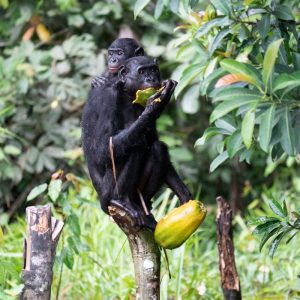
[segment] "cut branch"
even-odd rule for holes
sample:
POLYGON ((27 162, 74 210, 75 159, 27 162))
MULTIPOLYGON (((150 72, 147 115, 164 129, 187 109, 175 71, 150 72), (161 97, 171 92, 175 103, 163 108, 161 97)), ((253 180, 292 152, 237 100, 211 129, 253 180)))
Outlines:
POLYGON ((216 220, 217 226, 217 233, 219 256, 219 266, 221 277, 221 285, 223 292, 225 300, 238 300, 242 299, 239 279, 235 264, 234 249, 232 234, 232 210, 228 204, 222 196, 217 198, 218 211, 216 220))
POLYGON ((63 222, 51 217, 51 209, 49 204, 44 206, 36 206, 27 207, 26 211, 27 227, 27 236, 25 240, 24 257, 24 269, 22 275, 24 286, 20 299, 23 300, 50 300, 51 294, 51 288, 53 276, 53 271, 52 271, 57 243, 63 228, 64 224, 63 222))
POLYGON ((134 265, 136 285, 137 285, 136 300, 158 300, 160 296, 160 251, 154 239, 154 233, 146 228, 142 228, 137 226, 135 221, 125 212, 119 208, 110 205, 109 210, 110 214, 121 229, 127 236, 130 246, 134 265))

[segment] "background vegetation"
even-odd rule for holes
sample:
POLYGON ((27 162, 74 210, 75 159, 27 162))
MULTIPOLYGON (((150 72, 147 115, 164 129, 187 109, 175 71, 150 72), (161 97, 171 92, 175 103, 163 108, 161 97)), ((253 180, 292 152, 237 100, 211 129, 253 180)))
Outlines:
MULTIPOLYGON (((55 215, 67 222, 58 251, 52 297, 64 299, 134 299, 134 281, 128 246, 121 232, 100 210, 96 195, 89 181, 80 145, 80 117, 92 77, 103 72, 105 68, 105 50, 119 34, 134 34, 141 42, 149 55, 158 57, 163 77, 179 80, 175 94, 176 98, 158 122, 161 139, 168 144, 173 162, 194 195, 208 205, 209 213, 204 225, 184 246, 170 253, 172 280, 168 279, 165 263, 162 272, 162 299, 221 299, 215 236, 215 196, 221 194, 227 197, 235 211, 235 238, 237 265, 245 299, 300 299, 300 287, 297 276, 299 268, 298 238, 293 239, 289 245, 281 245, 272 261, 265 251, 259 254, 259 241, 251 232, 254 225, 259 225, 255 232, 262 235, 263 243, 275 234, 275 239, 270 249, 275 250, 282 237, 285 241, 298 232, 300 180, 299 165, 299 98, 300 40, 298 35, 300 13, 299 0, 270 1, 177 1, 171 0, 139 1, 14 1, 0 0, 0 232, 0 299, 14 299, 21 289, 22 249, 25 230, 24 209, 27 205, 51 201, 55 215), (287 214, 283 201, 287 203, 287 214)), ((158 219, 177 204, 177 198, 167 189, 154 199, 154 210, 158 219)))

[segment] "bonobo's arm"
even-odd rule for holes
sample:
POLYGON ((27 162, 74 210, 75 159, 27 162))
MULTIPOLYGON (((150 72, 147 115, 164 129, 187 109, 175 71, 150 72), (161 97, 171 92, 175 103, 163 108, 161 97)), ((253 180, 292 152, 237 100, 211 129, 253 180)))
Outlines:
POLYGON ((140 116, 132 125, 116 134, 112 138, 113 143, 114 147, 114 154, 117 156, 122 155, 122 153, 126 153, 132 145, 136 145, 139 140, 145 132, 146 128, 152 125, 160 115, 165 107, 169 101, 173 93, 176 86, 177 82, 172 80, 168 80, 164 82, 164 89, 160 92, 157 93, 148 99, 146 107, 142 114, 140 116), (160 98, 160 102, 155 102, 153 101, 158 98, 160 98))

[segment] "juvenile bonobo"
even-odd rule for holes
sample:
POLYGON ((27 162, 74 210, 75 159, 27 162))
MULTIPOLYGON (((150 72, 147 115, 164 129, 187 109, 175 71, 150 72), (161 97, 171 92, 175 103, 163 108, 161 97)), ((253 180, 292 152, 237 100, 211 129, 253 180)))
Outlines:
POLYGON ((151 199, 161 186, 165 183, 171 188, 183 203, 191 199, 191 194, 179 177, 171 163, 166 145, 159 141, 156 128, 156 121, 169 101, 177 83, 174 80, 166 80, 161 84, 159 68, 152 58, 142 56, 129 59, 119 70, 119 80, 110 86, 104 85, 90 91, 89 98, 84 109, 82 121, 82 138, 84 153, 87 160, 91 180, 100 198, 102 208, 107 214, 109 205, 120 207, 133 217, 139 226, 145 226, 153 229, 156 223, 152 215, 146 213, 142 203, 146 205, 148 211, 151 211, 151 199), (150 87, 158 88, 162 85, 163 89, 148 99, 147 104, 145 108, 137 104, 132 104, 137 90, 144 89, 150 87), (153 101, 159 97, 160 101, 153 101), (113 171, 113 163, 116 171, 113 171))
POLYGON ((107 59, 108 69, 103 75, 99 75, 94 78, 91 83, 91 88, 95 88, 107 83, 111 79, 116 79, 117 81, 118 75, 118 70, 121 65, 128 59, 132 57, 139 56, 144 56, 144 50, 137 42, 137 41, 131 38, 118 38, 109 46, 108 50, 107 59))

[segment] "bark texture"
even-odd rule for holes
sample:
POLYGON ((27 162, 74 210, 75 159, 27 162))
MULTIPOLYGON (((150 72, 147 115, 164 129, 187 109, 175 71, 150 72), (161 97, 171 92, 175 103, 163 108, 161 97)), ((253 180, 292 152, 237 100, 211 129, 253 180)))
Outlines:
POLYGON ((130 245, 134 265, 135 275, 135 279, 137 287, 136 296, 136 300, 158 300, 160 297, 160 251, 154 239, 154 233, 147 229, 137 227, 134 220, 121 209, 114 207, 109 207, 109 211, 114 220, 126 235, 130 245))
POLYGON ((36 206, 27 207, 26 211, 27 229, 24 251, 24 268, 22 275, 24 286, 20 299, 23 300, 50 300, 51 294, 51 288, 53 276, 53 271, 52 271, 57 243, 59 239, 64 223, 51 217, 51 212, 50 205, 46 205, 44 206, 36 206))
POLYGON ((238 300, 242 299, 239 279, 238 274, 236 268, 234 254, 234 248, 232 234, 232 210, 228 204, 222 196, 217 198, 218 211, 216 220, 217 226, 217 233, 219 256, 219 266, 221 277, 221 285, 223 292, 225 300, 238 300))

